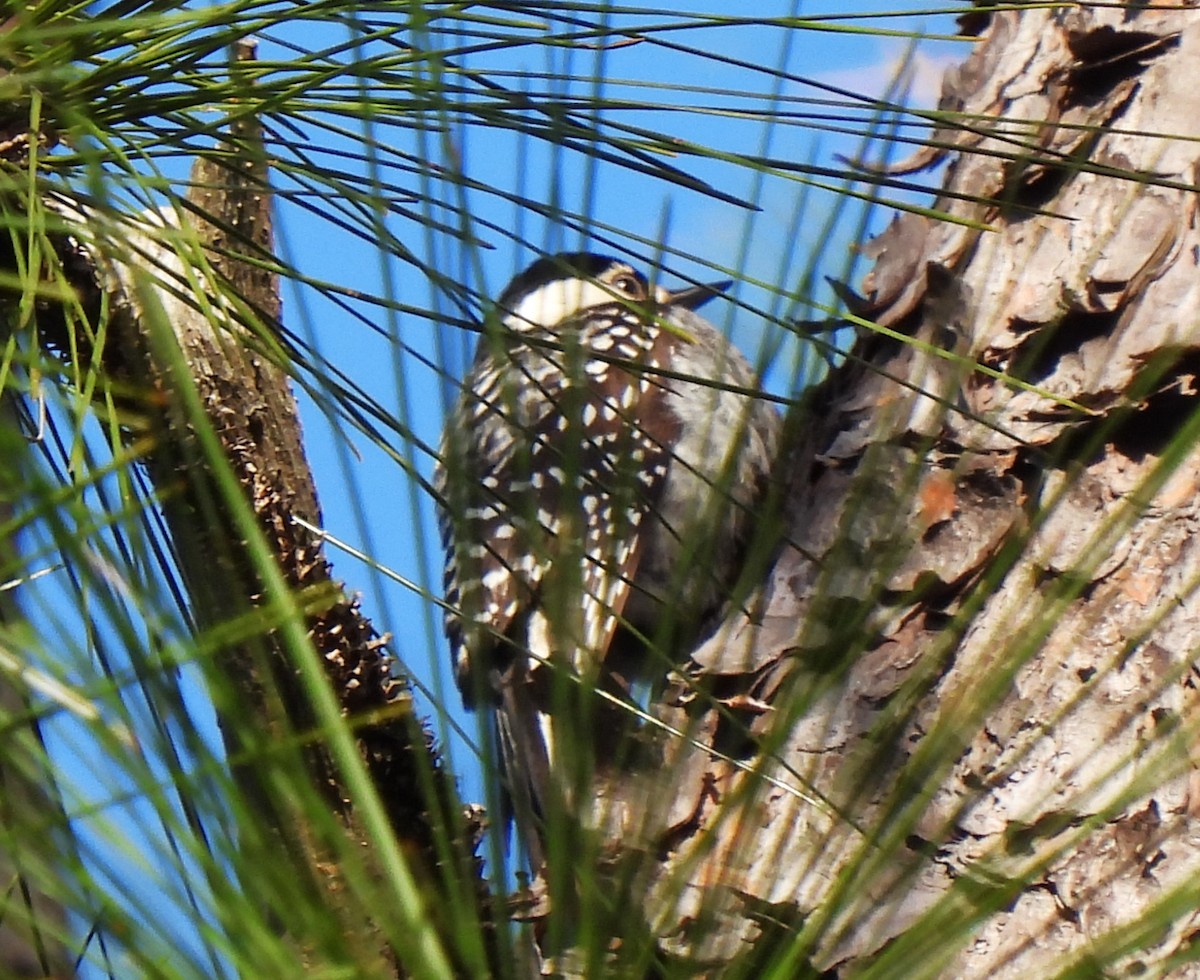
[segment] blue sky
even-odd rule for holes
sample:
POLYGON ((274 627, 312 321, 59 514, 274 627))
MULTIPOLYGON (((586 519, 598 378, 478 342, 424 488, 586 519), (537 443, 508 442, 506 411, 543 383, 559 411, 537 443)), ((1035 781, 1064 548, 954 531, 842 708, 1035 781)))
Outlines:
MULTIPOLYGON (((467 192, 467 206, 484 247, 464 252, 453 240, 391 211, 386 227, 423 262, 491 297, 534 255, 515 238, 549 249, 585 247, 632 256, 645 268, 662 251, 668 284, 684 276, 713 280, 734 269, 779 288, 744 287, 705 309, 753 359, 761 350, 768 388, 781 396, 794 392, 814 358, 771 319, 821 315, 788 297, 814 254, 825 273, 839 275, 849 258, 853 221, 826 228, 825 215, 834 195, 782 177, 760 184, 730 164, 681 156, 672 163, 730 194, 756 201, 757 213, 608 165, 593 167, 583 155, 552 156, 537 143, 481 127, 459 127, 422 145, 409 129, 374 127, 374 137, 462 170, 487 188, 467 192), (610 246, 523 212, 503 197, 505 191, 548 202, 602 224, 625 229, 610 246)), ((433 693, 420 704, 434 722, 466 800, 483 800, 479 768, 468 744, 454 733, 451 722, 474 734, 476 721, 462 712, 448 674, 439 612, 419 589, 440 590, 441 558, 429 495, 404 471, 400 458, 427 480, 433 460, 423 446, 436 446, 454 384, 411 354, 415 352, 461 377, 475 335, 441 326, 429 318, 360 306, 379 331, 370 331, 312 290, 293 289, 284 296, 287 325, 403 423, 412 441, 393 431, 386 452, 329 417, 306 395, 300 397, 308 449, 329 531, 419 587, 409 588, 332 548, 336 575, 358 592, 376 628, 394 635, 393 649, 413 678, 433 693)), ((643 42, 605 51, 525 48, 474 56, 464 65, 520 85, 512 74, 529 68, 546 73, 545 87, 564 93, 588 94, 603 73, 603 95, 632 103, 607 117, 615 123, 666 131, 684 141, 844 170, 836 155, 856 152, 852 137, 815 129, 812 120, 767 129, 743 110, 767 107, 761 96, 774 92, 785 111, 833 111, 795 100, 832 97, 798 81, 778 82, 756 65, 873 96, 885 90, 908 46, 903 38, 730 26, 662 35, 670 44, 695 46, 729 60, 724 64, 643 42), (705 112, 683 111, 681 105, 704 105, 705 112)), ((187 895, 153 861, 165 846, 153 833, 155 809, 103 761, 108 750, 87 745, 85 729, 60 724, 50 729, 51 748, 74 800, 103 803, 131 794, 129 806, 110 808, 92 826, 97 844, 93 865, 143 905, 133 914, 147 917, 160 908, 181 948, 199 949, 186 924, 187 895)), ((401 257, 386 255, 281 199, 279 238, 284 256, 315 278, 422 308, 447 309, 444 296, 401 257)), ((967 55, 965 43, 925 43, 915 57, 912 102, 933 105, 942 67, 967 55)), ((195 677, 184 676, 191 714, 200 738, 218 745, 214 719, 195 677)), ((287 25, 286 41, 316 49, 337 43, 332 27, 299 23, 287 25)), ((951 18, 881 18, 871 27, 953 31, 951 18)), ((648 21, 661 24, 672 10, 726 14, 734 4, 658 3, 648 21)), ((835 13, 888 11, 894 3, 828 0, 823 9, 835 13)), ((289 56, 270 31, 261 38, 260 60, 289 56)), ((755 16, 795 14, 792 2, 756 3, 755 16)), ((127 719, 134 730, 152 723, 144 712, 127 719)), ((871 223, 881 229, 892 213, 881 207, 871 223)), ((433 188, 457 204, 450 188, 433 188)))

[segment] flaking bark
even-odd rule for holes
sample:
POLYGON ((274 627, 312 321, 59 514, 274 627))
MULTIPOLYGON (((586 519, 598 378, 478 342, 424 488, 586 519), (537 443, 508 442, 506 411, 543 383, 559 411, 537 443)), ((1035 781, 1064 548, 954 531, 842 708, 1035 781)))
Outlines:
MULTIPOLYGON (((699 651, 656 706, 658 718, 701 744, 663 737, 672 804, 656 768, 653 788, 626 786, 621 804, 641 817, 649 912, 662 949, 712 972, 759 957, 850 975, 868 964, 906 976, 1033 977, 1092 962, 1137 971, 1188 959, 1200 916, 1200 781, 1196 771, 1200 555, 1196 534, 1200 480, 1196 372, 1200 364, 1200 235, 1195 184, 1200 163, 1200 85, 1200 28, 1194 10, 1150 4, 1122 7, 1030 9, 972 16, 986 31, 970 59, 946 78, 942 108, 960 114, 936 134, 951 162, 937 206, 961 223, 906 213, 869 247, 876 262, 854 311, 912 340, 900 341, 864 328, 851 356, 813 395, 788 503, 788 544, 768 577, 758 617, 738 617, 699 651), (730 726, 749 731, 739 758, 729 761, 730 726), (926 957, 932 933, 949 948, 940 960, 926 957)), ((1172 976, 1200 975, 1200 967, 1177 965, 1172 976)))

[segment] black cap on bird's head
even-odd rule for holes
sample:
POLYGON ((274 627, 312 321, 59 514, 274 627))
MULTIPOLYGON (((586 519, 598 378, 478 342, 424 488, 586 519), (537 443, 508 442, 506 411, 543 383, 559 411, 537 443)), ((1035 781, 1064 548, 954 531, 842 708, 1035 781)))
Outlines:
MULTIPOLYGON (((511 280, 499 298, 498 305, 503 309, 512 309, 528 295, 553 282, 572 279, 599 280, 607 270, 622 263, 614 257, 585 252, 550 254, 539 258, 511 280)), ((631 275, 637 275, 631 268, 631 275)))
POLYGON ((731 287, 730 281, 698 285, 672 292, 660 287, 651 288, 646 276, 624 261, 610 256, 587 252, 551 254, 538 259, 509 283, 497 303, 501 311, 519 330, 521 323, 550 327, 583 310, 623 302, 643 304, 661 309, 673 306, 694 310, 731 287))

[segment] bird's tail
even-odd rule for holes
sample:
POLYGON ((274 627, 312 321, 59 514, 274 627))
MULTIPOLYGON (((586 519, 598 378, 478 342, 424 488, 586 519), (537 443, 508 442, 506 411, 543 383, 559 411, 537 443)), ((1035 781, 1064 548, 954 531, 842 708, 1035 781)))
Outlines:
POLYGON ((497 681, 498 701, 495 711, 498 747, 507 797, 532 873, 536 875, 543 867, 545 855, 543 838, 553 760, 553 737, 550 715, 542 698, 534 689, 534 673, 525 657, 516 659, 497 681))

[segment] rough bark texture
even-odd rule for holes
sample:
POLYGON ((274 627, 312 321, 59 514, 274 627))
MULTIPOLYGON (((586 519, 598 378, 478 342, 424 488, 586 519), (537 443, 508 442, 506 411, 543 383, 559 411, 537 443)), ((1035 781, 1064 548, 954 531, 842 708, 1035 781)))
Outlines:
POLYGON ((789 503, 789 540, 763 593, 760 616, 736 620, 700 650, 657 707, 659 718, 702 744, 666 739, 673 804, 666 810, 663 769, 623 802, 646 817, 638 842, 657 856, 645 881, 655 931, 672 953, 713 967, 790 947, 796 963, 849 976, 871 963, 887 975, 1030 978, 1075 965, 1200 976, 1190 948, 1200 924, 1200 779, 1196 768, 1200 449, 1195 374, 1200 364, 1200 228, 1195 187, 1200 159, 1200 20, 1193 9, 1143 3, 1126 7, 1039 9, 972 15, 985 36, 967 62, 946 78, 942 108, 964 113, 941 133, 952 160, 937 207, 973 225, 903 215, 876 242, 861 312, 907 341, 865 330, 848 362, 814 395, 789 503), (929 930, 952 941, 949 960, 928 959, 929 930), (754 768, 751 774, 708 750, 714 745, 754 768), (754 741, 729 737, 741 725, 754 741))

